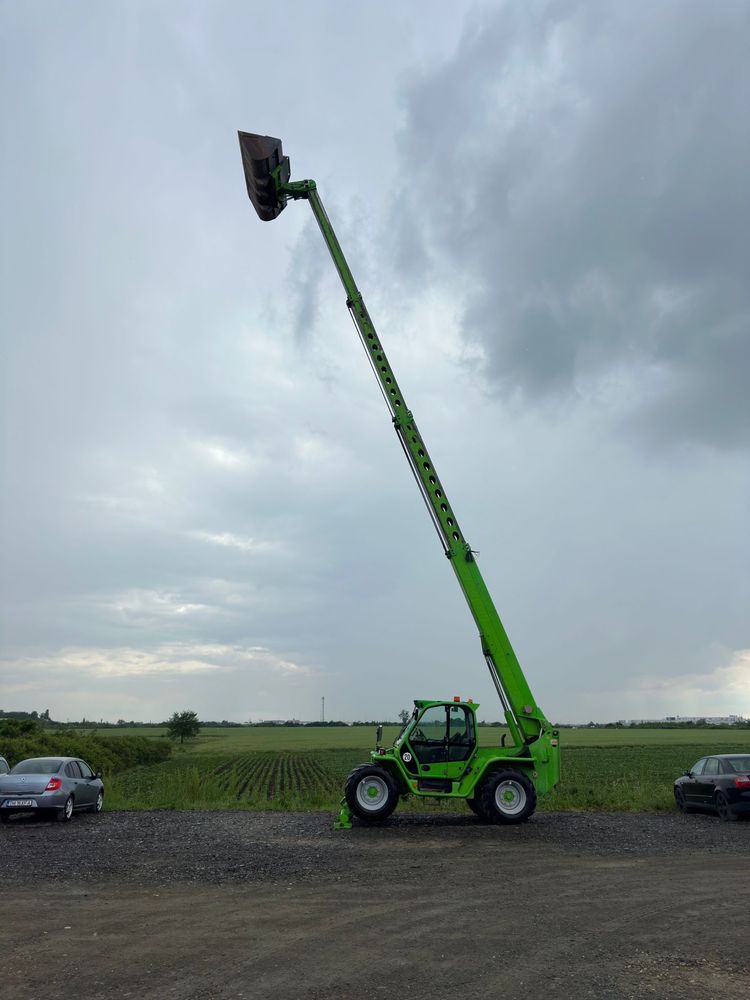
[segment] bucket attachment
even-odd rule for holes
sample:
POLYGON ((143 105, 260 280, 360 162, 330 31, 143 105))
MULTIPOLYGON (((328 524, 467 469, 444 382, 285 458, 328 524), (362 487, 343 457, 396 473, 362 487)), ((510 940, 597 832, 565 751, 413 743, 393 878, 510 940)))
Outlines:
POLYGON ((277 184, 285 184, 289 181, 290 173, 289 157, 283 155, 281 139, 239 131, 239 139, 248 194, 260 220, 270 221, 276 218, 284 208, 286 200, 278 191, 277 184), (278 170, 275 177, 273 173, 278 170))

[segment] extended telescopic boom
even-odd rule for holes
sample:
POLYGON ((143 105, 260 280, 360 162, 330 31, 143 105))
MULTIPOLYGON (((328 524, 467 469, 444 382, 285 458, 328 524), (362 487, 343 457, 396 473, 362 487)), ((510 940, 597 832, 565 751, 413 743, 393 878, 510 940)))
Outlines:
POLYGON ((552 729, 535 701, 481 574, 473 551, 465 539, 411 412, 408 408, 319 196, 314 180, 291 182, 289 158, 283 155, 281 139, 240 132, 239 137, 249 197, 260 218, 265 221, 275 220, 289 200, 305 199, 309 202, 346 292, 348 307, 389 409, 395 429, 430 515, 479 631, 482 648, 494 684, 503 705, 506 720, 515 744, 519 747, 533 743, 552 729))

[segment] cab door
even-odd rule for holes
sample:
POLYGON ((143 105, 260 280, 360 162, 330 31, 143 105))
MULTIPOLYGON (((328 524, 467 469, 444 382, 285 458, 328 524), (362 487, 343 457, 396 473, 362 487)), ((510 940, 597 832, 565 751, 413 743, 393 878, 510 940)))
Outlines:
POLYGON ((409 734, 408 741, 415 760, 420 778, 445 779, 445 767, 447 760, 448 739, 446 705, 437 705, 426 708, 409 734))

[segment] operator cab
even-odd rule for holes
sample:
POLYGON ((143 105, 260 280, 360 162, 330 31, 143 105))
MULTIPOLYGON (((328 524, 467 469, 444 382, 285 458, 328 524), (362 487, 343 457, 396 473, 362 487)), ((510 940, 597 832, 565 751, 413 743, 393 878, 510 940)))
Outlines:
POLYGON ((475 714, 477 706, 471 702, 466 703, 455 700, 451 702, 428 702, 416 701, 413 714, 396 743, 396 748, 407 771, 416 776, 429 780, 430 785, 437 781, 450 783, 459 779, 464 771, 477 746, 475 714))

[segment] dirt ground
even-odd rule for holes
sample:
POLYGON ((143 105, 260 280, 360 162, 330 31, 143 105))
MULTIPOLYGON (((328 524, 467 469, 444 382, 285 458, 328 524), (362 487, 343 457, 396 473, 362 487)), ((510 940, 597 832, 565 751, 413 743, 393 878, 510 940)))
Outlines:
POLYGON ((747 998, 750 991, 750 822, 723 824, 712 817, 540 813, 523 828, 486 828, 470 817, 404 817, 380 827, 333 833, 329 817, 321 814, 228 813, 106 813, 99 817, 79 816, 66 825, 16 819, 0 831, 0 997, 10 1000, 44 997, 223 998, 415 998, 474 1000, 489 998, 686 998, 747 998))

